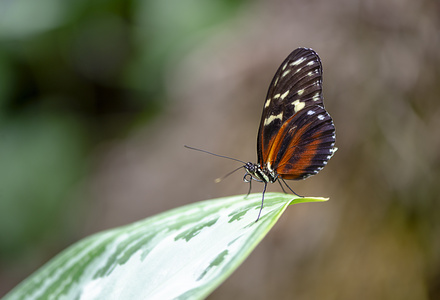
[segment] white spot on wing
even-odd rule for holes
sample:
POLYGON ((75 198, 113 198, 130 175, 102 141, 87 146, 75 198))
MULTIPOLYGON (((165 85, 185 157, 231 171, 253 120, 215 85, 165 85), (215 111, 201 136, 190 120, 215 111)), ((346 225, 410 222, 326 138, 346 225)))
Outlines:
POLYGON ((312 99, 313 101, 317 101, 320 100, 320 96, 319 92, 316 92, 312 99))
POLYGON ((292 71, 290 69, 286 71, 280 76, 283 77, 290 73, 292 71))
POLYGON ((290 90, 287 90, 285 93, 280 96, 280 97, 283 101, 286 96, 287 98, 288 93, 289 95, 290 90))
POLYGON ((287 61, 282 68, 283 72, 287 66, 287 61))
POLYGON ((275 120, 278 119, 282 120, 283 112, 279 113, 281 114, 276 115, 272 115, 265 119, 264 123, 264 127, 265 126, 271 123, 275 120))
POLYGON ((274 95, 273 99, 277 99, 280 98, 280 94, 275 94, 277 95, 274 95))
POLYGON ((314 64, 315 62, 314 61, 310 61, 310 62, 306 64, 309 66, 310 66, 314 64))
POLYGON ((297 94, 300 96, 304 93, 304 89, 300 89, 302 90, 298 90, 297 94))
POLYGON ((330 148, 330 153, 331 153, 328 157, 327 155, 327 160, 329 160, 332 156, 333 158, 333 156, 338 149, 339 148, 335 147, 331 149, 330 148))
POLYGON ((320 114, 319 116, 318 114, 317 118, 320 120, 324 120, 326 118, 324 116, 320 114))
POLYGON ((280 77, 277 77, 274 83, 274 86, 276 86, 278 82, 279 78, 280 77))
POLYGON ((270 105, 271 99, 269 99, 271 98, 267 99, 264 107, 266 108, 270 105))
POLYGON ((302 57, 298 59, 291 63, 290 66, 294 66, 298 65, 306 60, 306 58, 304 57, 302 57))
POLYGON ((307 116, 308 114, 309 116, 315 114, 315 111, 311 110, 310 110, 307 112, 307 116))
POLYGON ((292 102, 292 106, 293 104, 294 106, 295 113, 301 110, 305 107, 305 103, 300 101, 301 100, 296 100, 292 102))

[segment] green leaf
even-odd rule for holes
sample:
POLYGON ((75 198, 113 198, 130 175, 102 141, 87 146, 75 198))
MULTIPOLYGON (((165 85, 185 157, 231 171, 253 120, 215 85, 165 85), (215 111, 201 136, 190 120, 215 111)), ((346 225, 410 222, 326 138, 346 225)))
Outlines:
POLYGON ((252 194, 246 198, 242 195, 199 202, 171 210, 132 224, 93 235, 73 245, 53 259, 9 293, 4 299, 58 299, 64 297, 71 299, 200 299, 207 296, 216 288, 241 264, 277 221, 288 205, 297 203, 323 201, 328 200, 324 198, 299 198, 293 195, 274 193, 266 193, 264 206, 260 220, 256 222, 261 202, 261 194, 252 194))

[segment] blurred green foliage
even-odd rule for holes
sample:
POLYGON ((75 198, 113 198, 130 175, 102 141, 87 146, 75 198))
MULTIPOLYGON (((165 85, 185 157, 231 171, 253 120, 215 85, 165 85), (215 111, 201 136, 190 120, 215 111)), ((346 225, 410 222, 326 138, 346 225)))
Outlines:
MULTIPOLYGON (((0 266, 11 263, 11 259, 20 259, 28 251, 35 251, 46 236, 63 236, 68 230, 68 225, 76 208, 83 203, 69 204, 69 193, 86 176, 90 161, 89 157, 98 143, 126 134, 135 126, 147 122, 159 113, 167 102, 164 92, 164 73, 170 61, 179 57, 209 34, 216 25, 233 16, 243 1, 209 1, 197 0, 141 1, 110 0, 104 1, 19 0, 14 1, 0 0, 0 225, 0 266)), ((71 241, 68 236, 64 236, 65 241, 71 241)))
POLYGON ((68 209, 69 189, 84 171, 86 166, 84 155, 85 144, 83 140, 84 131, 77 124, 69 118, 41 113, 34 115, 28 113, 9 120, 4 120, 0 132, 1 139, 0 148, 0 163, 1 167, 0 176, 1 187, 0 216, 0 255, 4 260, 10 256, 19 256, 24 252, 31 250, 33 244, 38 244, 46 234, 60 234, 59 228, 53 224, 60 224, 71 211, 68 209))

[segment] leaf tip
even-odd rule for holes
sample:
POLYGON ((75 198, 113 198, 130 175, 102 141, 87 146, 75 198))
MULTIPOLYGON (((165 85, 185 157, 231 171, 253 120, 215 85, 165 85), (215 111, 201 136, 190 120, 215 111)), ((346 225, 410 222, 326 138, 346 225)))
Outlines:
POLYGON ((324 202, 329 200, 329 198, 327 197, 301 197, 293 199, 290 205, 295 204, 301 203, 316 202, 324 202))

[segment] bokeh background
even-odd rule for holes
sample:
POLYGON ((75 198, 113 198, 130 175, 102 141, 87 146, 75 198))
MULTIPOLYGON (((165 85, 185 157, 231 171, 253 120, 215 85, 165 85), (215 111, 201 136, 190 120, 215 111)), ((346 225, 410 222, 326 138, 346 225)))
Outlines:
MULTIPOLYGON (((216 197, 246 193, 248 186, 241 181, 243 174, 236 174, 216 185, 213 180, 236 168, 238 164, 182 148, 186 144, 247 161, 256 161, 256 136, 264 99, 271 79, 282 60, 294 49, 301 46, 314 48, 323 60, 325 105, 335 122, 339 150, 321 173, 304 181, 289 184, 300 194, 331 197, 327 203, 297 205, 290 208, 248 260, 208 299, 440 299, 440 2, 433 0, 308 1, 266 0, 253 1, 189 0, 75 0, 0 0, 0 297, 61 250, 80 239, 95 232, 129 223, 184 204, 216 197)), ((269 191, 279 191, 278 185, 271 185, 269 191)), ((254 193, 262 187, 255 185, 254 193)))

